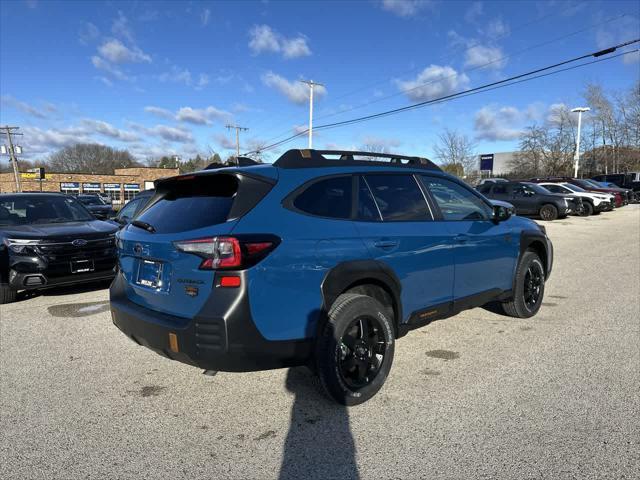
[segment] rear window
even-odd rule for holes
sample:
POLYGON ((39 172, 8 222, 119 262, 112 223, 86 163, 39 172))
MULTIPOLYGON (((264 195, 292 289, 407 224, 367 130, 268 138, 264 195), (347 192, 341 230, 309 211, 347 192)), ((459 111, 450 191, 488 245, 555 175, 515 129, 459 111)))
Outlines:
POLYGON ((295 208, 309 214, 324 217, 346 219, 351 218, 352 192, 352 176, 342 176, 325 179, 318 181, 312 184, 296 197, 293 203, 295 208))
POLYGON ((157 233, 172 233, 193 230, 226 222, 232 207, 238 188, 238 181, 233 175, 212 175, 208 176, 184 177, 170 180, 157 192, 162 196, 136 219, 152 225, 157 233))

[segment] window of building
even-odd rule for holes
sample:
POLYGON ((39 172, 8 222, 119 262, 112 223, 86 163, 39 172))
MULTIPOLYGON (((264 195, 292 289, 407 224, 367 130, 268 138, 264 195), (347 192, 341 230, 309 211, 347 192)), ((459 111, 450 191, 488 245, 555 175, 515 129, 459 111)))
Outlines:
POLYGON ((140 192, 140 188, 139 184, 125 184, 124 189, 124 199, 125 203, 129 202, 132 199, 140 192))
POLYGON ((79 194, 80 190, 80 184, 77 182, 61 182, 60 185, 60 192, 67 194, 71 194, 75 195, 79 194))

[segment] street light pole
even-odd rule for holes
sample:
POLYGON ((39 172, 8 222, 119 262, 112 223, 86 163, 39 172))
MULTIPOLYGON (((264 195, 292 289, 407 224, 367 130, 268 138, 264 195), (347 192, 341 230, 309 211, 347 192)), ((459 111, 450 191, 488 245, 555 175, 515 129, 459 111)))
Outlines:
POLYGON ((581 121, 582 113, 585 112, 590 111, 590 107, 580 107, 570 110, 578 113, 578 124, 576 144, 576 149, 574 157, 575 162, 574 169, 574 177, 577 178, 578 176, 579 165, 580 153, 581 127, 581 121))
POLYGON ((312 140, 313 132, 313 114, 314 92, 314 86, 324 86, 323 84, 314 82, 311 80, 300 80, 300 82, 307 84, 310 88, 310 93, 309 97, 310 101, 309 112, 309 118, 308 141, 308 148, 312 150, 313 142, 313 138, 312 140))

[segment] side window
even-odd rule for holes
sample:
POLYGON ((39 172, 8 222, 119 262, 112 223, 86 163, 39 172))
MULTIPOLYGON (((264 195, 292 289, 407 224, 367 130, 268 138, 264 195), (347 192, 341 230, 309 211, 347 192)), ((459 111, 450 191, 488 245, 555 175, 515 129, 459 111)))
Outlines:
POLYGON ((442 213, 444 220, 453 221, 489 220, 491 216, 491 208, 469 188, 452 181, 446 179, 427 176, 422 176, 423 181, 431 193, 438 205, 442 213))
POLYGON ((565 193, 565 192, 564 188, 558 185, 552 185, 548 184, 550 185, 541 185, 545 188, 553 193, 565 193))
POLYGON ((352 194, 352 176, 342 176, 325 179, 318 181, 312 184, 296 197, 293 204, 296 208, 308 214, 325 217, 347 219, 351 217, 352 194))
POLYGON ((375 202, 370 189, 365 180, 361 175, 358 179, 358 207, 357 216, 358 220, 367 221, 381 221, 382 219, 381 215, 375 202))
POLYGON ((478 191, 483 194, 486 194, 490 192, 492 184, 490 183, 485 183, 478 188, 478 191))
POLYGON ((421 190, 415 179, 412 175, 390 175, 365 175, 364 178, 373 196, 379 211, 384 221, 419 221, 432 220, 428 205, 421 190))
POLYGON ((498 183, 497 183, 495 184, 494 184, 492 192, 494 194, 507 194, 507 187, 506 185, 502 185, 498 183))

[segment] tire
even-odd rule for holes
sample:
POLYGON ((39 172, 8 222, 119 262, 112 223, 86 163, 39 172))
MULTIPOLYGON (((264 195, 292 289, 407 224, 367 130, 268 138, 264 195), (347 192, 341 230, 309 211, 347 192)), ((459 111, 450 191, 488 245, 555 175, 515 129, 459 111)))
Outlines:
POLYGON ((590 216, 594 214, 594 208, 592 204, 588 202, 583 202, 583 209, 581 214, 579 215, 585 217, 590 216))
POLYGON ((382 387, 390 371, 393 360, 395 343, 393 326, 383 305, 372 297, 360 294, 346 293, 338 297, 328 313, 326 322, 317 341, 315 355, 318 376, 325 391, 336 402, 348 406, 358 405, 373 397, 382 387))
POLYGON ((527 250, 521 258, 516 273, 514 295, 510 301, 504 302, 501 305, 503 312, 508 316, 519 318, 529 318, 535 315, 541 307, 544 295, 544 290, 545 274, 543 265, 541 260, 537 253, 531 250, 527 250))
POLYGON ((0 284, 0 304, 5 304, 14 302, 16 299, 17 291, 6 284, 0 284))
POLYGON ((548 221, 552 221, 558 219, 558 209, 555 205, 551 204, 544 204, 540 209, 539 214, 542 220, 548 221))

